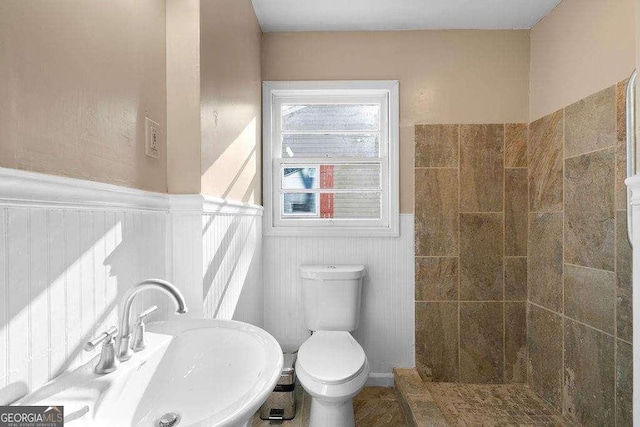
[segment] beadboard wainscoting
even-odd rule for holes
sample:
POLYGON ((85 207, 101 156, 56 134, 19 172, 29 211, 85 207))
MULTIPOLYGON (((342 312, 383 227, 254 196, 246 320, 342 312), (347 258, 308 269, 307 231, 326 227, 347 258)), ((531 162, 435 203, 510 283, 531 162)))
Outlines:
POLYGON ((214 205, 205 204, 205 211, 202 217, 204 316, 208 318, 233 319, 242 321, 263 327, 264 304, 262 286, 262 208, 246 208, 234 213, 224 212, 215 212, 218 208, 214 205))
MULTIPOLYGON (((74 368, 100 353, 100 347, 89 353, 82 351, 83 344, 112 325, 118 325, 119 301, 129 287, 148 277, 166 278, 166 213, 118 209, 110 210, 31 206, 27 207, 0 205, 0 384, 0 388, 12 384, 22 384, 31 391, 68 369, 74 368)), ((136 302, 134 312, 155 304, 160 308, 153 319, 166 318, 170 308, 167 300, 154 293, 144 293, 136 302)))
MULTIPOLYGON (((172 281, 184 293, 189 309, 187 316, 231 318, 261 325, 263 308, 260 277, 261 251, 261 207, 202 197, 198 195, 173 196, 130 189, 111 185, 0 168, 0 405, 12 401, 28 390, 34 390, 64 371, 76 367, 97 355, 100 349, 87 353, 82 350, 83 343, 118 322, 120 300, 125 291, 143 279, 154 277, 172 281)), ((159 308, 150 321, 173 317, 173 303, 157 291, 140 294, 133 313, 156 304, 159 308)))
POLYGON ((265 313, 264 328, 276 338, 284 348, 298 348, 310 335, 304 324, 301 297, 301 282, 299 266, 305 264, 365 264, 367 272, 364 282, 361 319, 359 328, 354 335, 365 351, 371 367, 370 384, 393 385, 392 368, 397 367, 415 367, 414 356, 414 214, 400 214, 400 238, 380 237, 297 237, 265 236, 263 269, 265 313))

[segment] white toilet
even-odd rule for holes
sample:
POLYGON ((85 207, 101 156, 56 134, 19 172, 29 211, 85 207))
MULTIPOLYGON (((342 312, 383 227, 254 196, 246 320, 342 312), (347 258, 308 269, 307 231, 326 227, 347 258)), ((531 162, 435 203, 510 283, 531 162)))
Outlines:
POLYGON ((362 348, 349 332, 357 329, 359 322, 362 284, 365 268, 361 265, 309 265, 300 267, 302 279, 302 296, 305 324, 313 335, 302 344, 299 350, 296 365, 296 372, 302 386, 312 398, 310 420, 310 427, 347 427, 355 425, 352 398, 361 391, 367 381, 369 370, 367 358, 362 348))

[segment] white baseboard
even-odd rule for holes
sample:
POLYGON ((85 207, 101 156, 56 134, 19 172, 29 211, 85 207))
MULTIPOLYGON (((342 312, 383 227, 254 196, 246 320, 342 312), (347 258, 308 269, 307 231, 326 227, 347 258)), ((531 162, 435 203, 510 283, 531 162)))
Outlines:
POLYGON ((365 385, 366 386, 389 387, 394 387, 394 378, 393 373, 370 373, 367 381, 365 385))

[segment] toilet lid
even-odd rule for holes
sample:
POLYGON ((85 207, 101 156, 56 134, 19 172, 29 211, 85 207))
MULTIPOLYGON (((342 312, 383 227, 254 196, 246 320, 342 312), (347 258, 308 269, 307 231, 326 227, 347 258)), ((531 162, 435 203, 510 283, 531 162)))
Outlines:
POLYGON ((366 356, 363 350, 350 333, 341 331, 316 331, 308 340, 303 343, 298 352, 298 363, 303 370, 318 381, 329 384, 343 383, 351 379, 361 372, 365 364, 366 356))

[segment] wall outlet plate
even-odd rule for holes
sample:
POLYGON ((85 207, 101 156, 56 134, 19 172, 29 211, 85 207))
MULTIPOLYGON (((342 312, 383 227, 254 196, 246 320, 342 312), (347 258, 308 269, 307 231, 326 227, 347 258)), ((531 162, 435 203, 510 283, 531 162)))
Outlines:
POLYGON ((159 158, 160 142, 160 125, 147 117, 145 120, 145 154, 150 157, 157 159, 159 158))

